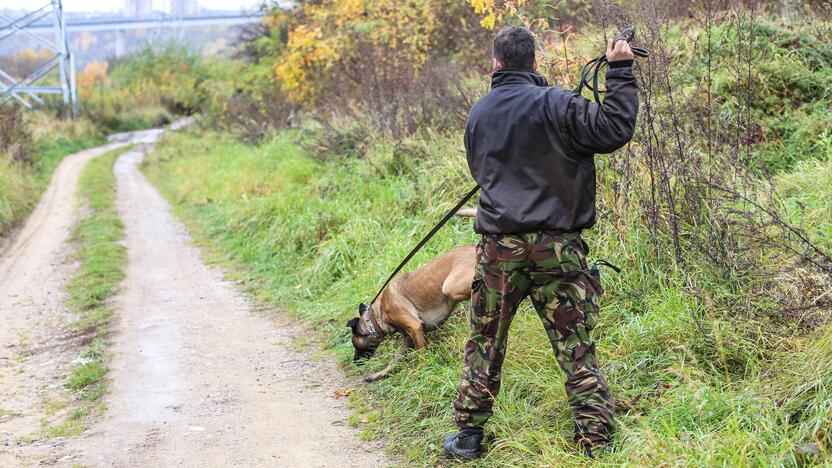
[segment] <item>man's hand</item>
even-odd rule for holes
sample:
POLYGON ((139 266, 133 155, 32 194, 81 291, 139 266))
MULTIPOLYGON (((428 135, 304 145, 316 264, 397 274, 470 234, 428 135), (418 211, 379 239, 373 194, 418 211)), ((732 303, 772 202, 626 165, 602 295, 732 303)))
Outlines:
POLYGON ((606 55, 608 62, 612 62, 624 60, 633 60, 635 57, 630 47, 629 43, 625 40, 619 40, 613 45, 611 37, 608 41, 606 55))

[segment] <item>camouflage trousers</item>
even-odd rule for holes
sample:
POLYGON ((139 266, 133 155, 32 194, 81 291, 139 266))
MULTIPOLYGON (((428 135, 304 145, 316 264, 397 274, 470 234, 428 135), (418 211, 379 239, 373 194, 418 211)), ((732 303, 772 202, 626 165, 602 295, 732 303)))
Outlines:
POLYGON ((465 348, 464 367, 458 397, 454 402, 456 423, 461 429, 482 427, 492 414, 494 399, 499 391, 510 323, 520 302, 527 296, 531 296, 533 304, 544 325, 559 365, 566 374, 566 394, 575 419, 575 441, 591 447, 608 443, 614 426, 614 404, 595 357, 595 346, 590 334, 598 318, 600 296, 602 291, 598 277, 587 270, 586 245, 578 233, 548 233, 544 232, 512 235, 484 235, 477 247, 477 265, 472 286, 472 303, 469 318, 473 333, 465 348))

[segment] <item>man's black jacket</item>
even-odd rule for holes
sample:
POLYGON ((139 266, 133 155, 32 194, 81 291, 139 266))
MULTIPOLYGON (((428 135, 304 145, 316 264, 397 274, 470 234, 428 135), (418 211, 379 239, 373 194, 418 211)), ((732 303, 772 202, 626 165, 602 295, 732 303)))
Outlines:
POLYGON ((493 73, 491 91, 474 105, 469 114, 464 138, 469 168, 481 189, 474 231, 481 233, 504 234, 553 230, 572 231, 591 227, 595 222, 596 173, 593 153, 610 153, 629 142, 634 132, 638 107, 637 82, 630 69, 631 61, 612 63, 606 75, 608 89, 602 106, 575 93, 556 87, 550 87, 543 76, 534 72, 500 69, 493 73))

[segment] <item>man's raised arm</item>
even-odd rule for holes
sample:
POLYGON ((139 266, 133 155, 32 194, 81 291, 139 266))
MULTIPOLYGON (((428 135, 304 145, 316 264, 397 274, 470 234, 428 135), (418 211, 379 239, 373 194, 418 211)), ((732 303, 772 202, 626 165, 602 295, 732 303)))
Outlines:
POLYGON ((562 112, 563 135, 578 153, 610 153, 622 147, 632 139, 634 133, 639 102, 637 81, 631 70, 634 57, 628 43, 622 40, 616 43, 614 48, 610 43, 607 50, 607 57, 609 61, 609 69, 606 75, 607 90, 602 106, 577 94, 571 97, 562 112))

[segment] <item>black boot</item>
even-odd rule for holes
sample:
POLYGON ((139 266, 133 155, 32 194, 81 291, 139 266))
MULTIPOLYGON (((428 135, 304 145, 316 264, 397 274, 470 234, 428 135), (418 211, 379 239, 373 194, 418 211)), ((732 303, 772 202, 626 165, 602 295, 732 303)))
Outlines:
POLYGON ((482 456, 482 449, 481 444, 483 437, 483 429, 462 429, 459 433, 447 435, 444 440, 444 449, 446 456, 457 459, 466 460, 476 459, 482 456))

